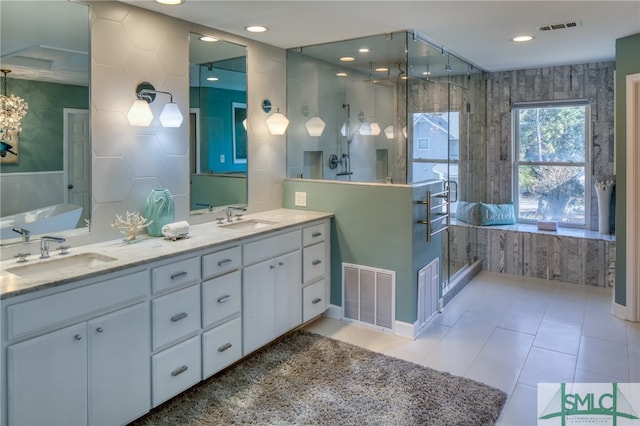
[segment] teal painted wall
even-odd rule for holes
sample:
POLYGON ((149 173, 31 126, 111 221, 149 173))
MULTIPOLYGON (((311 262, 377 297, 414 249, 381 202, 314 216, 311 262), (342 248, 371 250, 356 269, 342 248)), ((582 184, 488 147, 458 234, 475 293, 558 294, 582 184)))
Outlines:
POLYGON ((190 101, 192 107, 200 106, 201 144, 201 168, 203 173, 211 172, 215 173, 234 172, 244 172, 247 168, 246 164, 233 164, 232 131, 232 102, 246 103, 246 92, 202 87, 199 91, 199 96, 190 96, 199 100, 190 101), (225 163, 220 163, 220 155, 225 155, 225 163))
POLYGON ((227 176, 200 174, 199 175, 193 174, 191 177, 191 210, 203 209, 203 207, 194 205, 197 203, 203 203, 215 206, 222 206, 234 204, 246 204, 247 196, 247 178, 241 174, 237 176, 227 176))
POLYGON ((409 186, 354 184, 329 181, 285 180, 283 186, 283 208, 306 209, 294 206, 294 194, 298 191, 307 193, 307 209, 334 213, 331 234, 331 304, 342 306, 342 286, 341 264, 345 262, 396 271, 396 320, 412 323, 417 319, 417 270, 440 255, 441 240, 437 239, 430 244, 426 244, 424 234, 418 231, 414 240, 413 199, 413 189, 409 186))
POLYGON ((81 86, 59 84, 9 78, 7 82, 7 93, 22 97, 28 103, 28 111, 22 122, 22 131, 19 138, 19 158, 17 164, 5 163, 0 165, 0 171, 5 173, 26 172, 58 171, 63 169, 63 108, 89 109, 89 92, 87 87, 81 86))
POLYGON ((616 94, 615 98, 616 106, 616 172, 616 258, 615 303, 626 306, 626 200, 626 118, 626 75, 640 73, 640 34, 637 34, 616 40, 616 94))

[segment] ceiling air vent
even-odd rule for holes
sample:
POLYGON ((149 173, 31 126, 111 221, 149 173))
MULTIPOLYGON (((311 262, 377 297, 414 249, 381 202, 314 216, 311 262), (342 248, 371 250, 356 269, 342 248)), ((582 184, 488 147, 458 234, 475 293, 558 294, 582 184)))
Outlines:
POLYGON ((576 21, 571 21, 562 23, 539 26, 537 30, 541 32, 550 31, 564 29, 568 29, 580 27, 582 23, 578 20, 574 20, 576 21))

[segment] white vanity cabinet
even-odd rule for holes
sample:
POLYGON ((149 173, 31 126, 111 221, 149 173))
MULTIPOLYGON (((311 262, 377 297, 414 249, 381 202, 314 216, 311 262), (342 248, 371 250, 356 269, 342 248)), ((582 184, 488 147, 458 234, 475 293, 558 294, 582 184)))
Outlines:
POLYGON ((0 424, 8 425, 124 425, 199 382, 211 376, 278 337, 323 313, 328 307, 330 272, 329 217, 323 217, 253 234, 231 236, 228 241, 193 247, 183 252, 118 267, 93 276, 45 284, 40 288, 2 298, 2 355, 0 424))
POLYGON ((297 230, 247 243, 243 247, 244 259, 243 280, 243 304, 242 308, 243 328, 243 353, 247 354, 271 341, 280 335, 294 328, 302 323, 301 263, 301 231, 297 230))
POLYGON ((303 316, 302 322, 306 322, 320 315, 326 311, 328 307, 330 292, 330 288, 328 284, 330 281, 330 251, 329 228, 328 221, 303 228, 303 285, 302 294, 303 316))
POLYGON ((8 425, 42 425, 125 424, 147 412, 150 406, 150 369, 149 362, 150 324, 149 303, 140 299, 148 292, 148 274, 144 271, 7 306, 8 319, 30 315, 35 319, 33 324, 45 324, 48 317, 49 325, 32 329, 20 329, 23 336, 40 333, 37 337, 22 339, 18 337, 7 348, 7 378, 8 394, 7 403, 8 425), (96 299, 104 290, 113 288, 115 294, 121 294, 121 300, 114 299, 104 300, 96 299), (66 317, 68 312, 83 315, 82 320, 70 325, 66 317), (92 308, 111 312, 92 316, 92 308), (79 304, 79 297, 92 297, 85 305, 79 304), (126 307, 111 308, 111 303, 126 307))

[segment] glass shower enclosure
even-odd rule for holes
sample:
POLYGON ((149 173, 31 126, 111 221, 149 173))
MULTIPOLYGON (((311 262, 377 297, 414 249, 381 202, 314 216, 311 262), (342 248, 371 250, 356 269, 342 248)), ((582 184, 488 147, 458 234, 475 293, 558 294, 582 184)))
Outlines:
POLYGON ((325 44, 290 49, 287 53, 287 113, 290 123, 287 133, 287 177, 292 178, 378 183, 388 185, 418 185, 425 182, 441 182, 443 189, 449 188, 451 194, 446 207, 452 217, 450 229, 443 236, 441 263, 441 295, 447 293, 457 273, 476 259, 476 235, 474 227, 456 223, 455 214, 458 201, 481 201, 485 192, 486 86, 484 72, 463 59, 428 41, 420 34, 404 31, 325 44))

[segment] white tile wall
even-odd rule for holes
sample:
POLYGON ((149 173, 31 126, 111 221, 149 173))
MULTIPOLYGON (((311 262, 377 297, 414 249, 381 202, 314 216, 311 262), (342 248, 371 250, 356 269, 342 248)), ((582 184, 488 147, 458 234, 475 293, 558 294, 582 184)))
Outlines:
MULTIPOLYGON (((168 96, 160 94, 151 106, 155 118, 148 129, 128 125, 126 115, 135 98, 135 88, 139 82, 148 81, 158 90, 171 92, 185 118, 188 113, 188 40, 190 32, 211 33, 210 29, 114 1, 91 1, 91 101, 92 123, 92 218, 91 241, 99 241, 120 236, 110 226, 116 214, 124 214, 126 210, 143 212, 147 194, 154 188, 168 188, 174 197, 177 220, 189 220, 188 121, 184 121, 180 128, 162 128, 157 118, 168 96)), ((284 50, 214 30, 218 37, 248 46, 249 181, 249 211, 256 212, 280 207, 282 203, 282 180, 285 174, 285 136, 270 136, 265 123, 267 116, 260 108, 261 101, 268 98, 286 112, 286 59, 284 50)))

